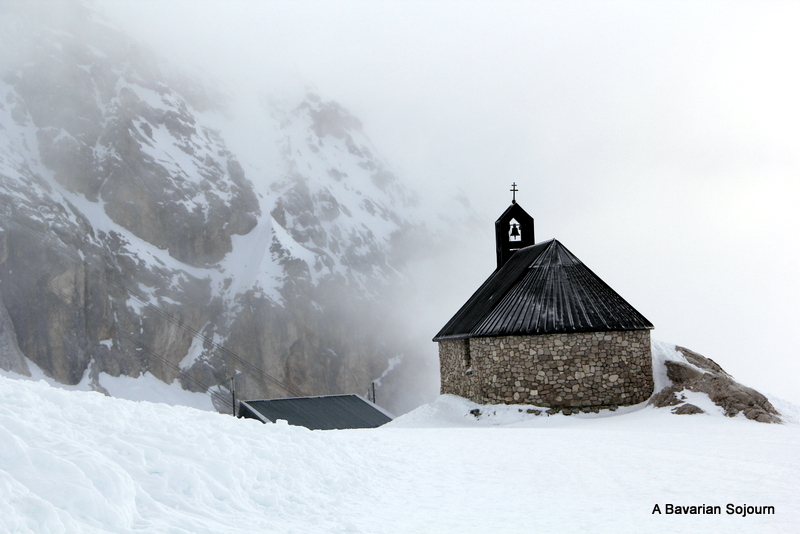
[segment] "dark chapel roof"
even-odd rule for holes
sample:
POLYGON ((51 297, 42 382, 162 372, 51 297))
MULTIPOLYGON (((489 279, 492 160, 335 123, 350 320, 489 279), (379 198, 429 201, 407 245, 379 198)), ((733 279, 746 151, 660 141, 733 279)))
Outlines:
POLYGON ((554 239, 520 249, 512 255, 508 261, 494 272, 441 330, 433 341, 478 337, 652 329, 653 325, 596 275, 558 241, 554 239))

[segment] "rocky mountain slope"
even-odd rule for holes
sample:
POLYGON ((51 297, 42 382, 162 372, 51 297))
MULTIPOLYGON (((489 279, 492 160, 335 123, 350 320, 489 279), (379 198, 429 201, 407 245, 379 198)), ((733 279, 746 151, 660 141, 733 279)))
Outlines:
MULTIPOLYGON (((87 380, 101 392, 103 377, 149 373, 168 383, 178 379, 185 389, 215 394, 219 410, 228 409, 221 392, 233 375, 239 395, 248 398, 366 391, 369 383, 415 353, 392 314, 390 296, 403 281, 403 263, 431 236, 421 223, 419 199, 400 182, 364 135, 359 121, 338 105, 307 89, 282 99, 262 99, 246 118, 268 133, 249 139, 256 149, 237 153, 226 140, 242 130, 225 94, 176 71, 103 22, 97 14, 81 5, 48 18, 3 6, 0 66, 0 367, 26 374, 29 361, 65 385, 87 380)), ((403 400, 394 394, 391 408, 402 410, 403 400)))

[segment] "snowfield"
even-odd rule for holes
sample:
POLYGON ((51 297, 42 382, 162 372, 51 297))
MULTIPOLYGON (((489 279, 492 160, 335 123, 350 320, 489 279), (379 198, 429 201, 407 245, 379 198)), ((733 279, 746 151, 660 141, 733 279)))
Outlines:
MULTIPOLYGON (((534 416, 516 406, 483 408, 457 397, 443 396, 377 430, 313 431, 284 424, 268 425, 186 407, 105 397, 98 393, 58 389, 42 382, 0 378, 0 532, 253 532, 452 533, 477 532, 797 532, 799 521, 797 482, 800 478, 800 424, 773 425, 715 415, 676 416, 663 409, 638 406, 598 415, 534 416), (657 503, 664 512, 666 504, 685 506, 721 506, 721 515, 651 514, 657 503), (745 516, 725 513, 727 504, 774 507, 774 514, 745 516), (468 413, 475 408, 483 410, 479 419, 468 413)), ((798 416, 792 404, 776 402, 776 407, 791 418, 798 416)))

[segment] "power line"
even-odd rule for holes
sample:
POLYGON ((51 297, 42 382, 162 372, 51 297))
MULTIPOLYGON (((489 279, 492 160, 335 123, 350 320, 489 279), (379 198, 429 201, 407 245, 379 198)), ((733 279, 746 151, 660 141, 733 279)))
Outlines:
MULTIPOLYGON (((223 406, 227 401, 227 396, 217 391, 212 391, 210 386, 193 377, 154 350, 141 343, 118 329, 116 325, 98 313, 93 314, 109 326, 113 327, 117 338, 121 338, 126 341, 143 350, 180 376, 195 385, 204 390, 203 393, 209 395, 212 399, 216 398, 223 406)), ((65 299, 63 300, 71 299, 71 296, 57 288, 50 282, 46 283, 51 290, 65 299)), ((57 299, 57 303, 66 309, 70 309, 68 304, 60 299, 57 299)))
MULTIPOLYGON (((23 225, 4 214, 0 214, 2 218, 15 227, 38 237, 50 245, 50 249, 55 251, 83 265, 85 269, 99 274, 107 283, 116 287, 140 302, 146 309, 186 331, 204 344, 214 348, 221 354, 238 363, 240 367, 252 374, 265 380, 279 387, 294 396, 304 396, 302 392, 267 373, 229 349, 221 345, 181 320, 155 305, 136 291, 131 289, 117 280, 110 278, 104 271, 92 266, 80 254, 76 254, 53 236, 33 229, 23 225)), ((58 290, 48 283, 53 290, 58 290)), ((168 364, 174 368, 173 364, 168 364)))

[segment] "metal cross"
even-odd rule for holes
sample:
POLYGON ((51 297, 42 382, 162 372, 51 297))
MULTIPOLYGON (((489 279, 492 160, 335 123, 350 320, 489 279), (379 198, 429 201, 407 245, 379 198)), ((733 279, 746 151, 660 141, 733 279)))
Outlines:
POLYGON ((512 203, 516 203, 515 196, 515 195, 518 190, 516 187, 516 183, 514 181, 512 184, 512 187, 510 191, 512 192, 512 203))

